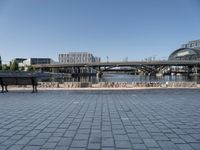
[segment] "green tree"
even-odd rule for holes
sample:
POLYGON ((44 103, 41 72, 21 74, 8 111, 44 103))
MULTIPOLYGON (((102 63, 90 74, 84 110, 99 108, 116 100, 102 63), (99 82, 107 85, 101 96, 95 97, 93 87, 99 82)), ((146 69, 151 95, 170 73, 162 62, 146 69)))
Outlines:
POLYGON ((4 70, 10 70, 10 68, 7 64, 3 64, 2 66, 2 70, 6 71, 4 70))
POLYGON ((25 69, 23 66, 19 69, 22 71, 26 70, 25 69))
POLYGON ((27 71, 34 71, 34 70, 33 66, 28 66, 27 71))
POLYGON ((15 61, 14 60, 10 67, 10 70, 13 71, 17 71, 19 69, 18 65, 19 64, 15 61))

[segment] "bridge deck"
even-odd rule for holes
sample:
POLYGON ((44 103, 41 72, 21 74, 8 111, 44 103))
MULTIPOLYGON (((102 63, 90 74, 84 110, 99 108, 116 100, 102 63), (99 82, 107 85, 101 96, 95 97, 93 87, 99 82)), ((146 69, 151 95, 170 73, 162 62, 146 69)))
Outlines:
POLYGON ((132 61, 128 62, 109 62, 93 63, 89 63, 71 64, 50 64, 34 65, 34 68, 56 68, 73 67, 107 67, 111 66, 122 67, 139 66, 187 66, 192 65, 190 66, 196 65, 200 65, 200 61, 132 61))

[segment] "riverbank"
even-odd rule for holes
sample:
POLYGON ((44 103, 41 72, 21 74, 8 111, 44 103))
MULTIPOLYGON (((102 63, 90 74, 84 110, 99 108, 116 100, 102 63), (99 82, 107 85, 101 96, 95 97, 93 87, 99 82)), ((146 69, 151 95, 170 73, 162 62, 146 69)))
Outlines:
MULTIPOLYGON (((63 90, 68 90, 72 91, 73 90, 77 91, 81 90, 86 91, 95 91, 95 90, 99 91, 103 90, 107 91, 112 90, 118 91, 123 90, 135 90, 162 89, 200 89, 200 84, 198 84, 194 82, 176 82, 156 83, 113 83, 109 83, 103 82, 96 84, 87 83, 73 82, 60 83, 56 82, 40 82, 38 86, 38 90, 41 91, 49 90, 51 91, 56 90, 65 91, 63 90)), ((15 91, 21 90, 23 91, 27 91, 32 90, 32 87, 30 86, 8 86, 8 90, 15 91)))
POLYGON ((184 87, 198 87, 199 85, 195 82, 167 82, 163 83, 159 82, 135 82, 131 83, 123 82, 100 82, 96 84, 92 84, 91 82, 66 82, 62 83, 56 82, 39 82, 38 85, 39 88, 115 88, 113 89, 122 88, 124 89, 129 88, 163 88, 167 87, 171 88, 184 87))

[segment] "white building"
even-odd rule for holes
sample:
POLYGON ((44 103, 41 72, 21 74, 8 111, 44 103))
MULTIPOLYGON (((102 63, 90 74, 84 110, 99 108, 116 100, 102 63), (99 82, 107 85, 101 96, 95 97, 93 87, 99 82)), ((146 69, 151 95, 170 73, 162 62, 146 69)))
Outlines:
POLYGON ((48 58, 30 58, 25 60, 21 63, 19 63, 19 67, 27 67, 32 65, 47 64, 53 64, 54 62, 52 59, 48 58))
POLYGON ((100 57, 97 57, 93 56, 93 54, 86 52, 68 52, 70 53, 63 54, 59 54, 59 63, 67 63, 71 64, 86 63, 96 63, 100 62, 100 57))

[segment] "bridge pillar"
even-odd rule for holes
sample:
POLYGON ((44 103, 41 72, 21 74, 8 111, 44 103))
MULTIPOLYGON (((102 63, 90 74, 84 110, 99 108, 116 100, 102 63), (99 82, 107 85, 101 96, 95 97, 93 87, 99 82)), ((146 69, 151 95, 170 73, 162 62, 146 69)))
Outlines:
POLYGON ((75 67, 72 67, 71 73, 73 73, 71 74, 75 73, 75 67))
POLYGON ((188 66, 188 69, 187 76, 191 76, 190 75, 192 72, 192 66, 188 66))
POLYGON ((81 72, 81 71, 80 67, 77 67, 77 73, 80 74, 81 72))
POLYGON ((41 71, 39 72, 43 72, 43 68, 38 69, 41 71))
POLYGON ((54 68, 52 68, 52 73, 57 73, 58 71, 58 69, 54 68))
POLYGON ((97 71, 96 74, 97 79, 98 78, 102 78, 103 74, 103 72, 101 71, 97 71))
POLYGON ((196 76, 199 75, 199 66, 197 65, 195 66, 194 67, 194 71, 193 71, 196 76))

